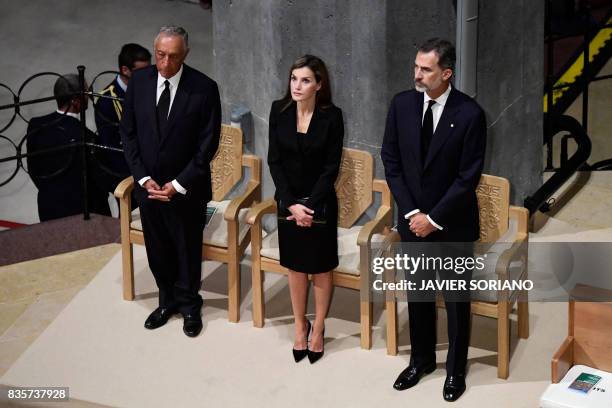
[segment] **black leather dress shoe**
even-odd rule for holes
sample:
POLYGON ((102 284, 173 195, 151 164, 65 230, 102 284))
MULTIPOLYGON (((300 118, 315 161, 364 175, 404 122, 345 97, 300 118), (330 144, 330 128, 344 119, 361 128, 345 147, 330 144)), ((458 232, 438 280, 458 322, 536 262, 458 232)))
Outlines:
POLYGON ((414 366, 410 365, 400 373, 393 385, 394 388, 399 391, 405 390, 414 386, 418 383, 423 376, 432 372, 436 369, 436 363, 432 363, 427 365, 419 367, 414 366))
POLYGON ((461 374, 457 375, 451 375, 447 376, 444 385, 443 392, 443 396, 444 400, 451 402, 455 401, 460 398, 466 389, 465 374, 461 374))
POLYGON ((145 322, 144 327, 148 329, 155 329, 165 325, 171 316, 177 313, 177 311, 173 309, 167 308, 158 307, 149 315, 145 322))
POLYGON ((201 331, 203 327, 202 320, 200 315, 192 314, 185 314, 184 319, 183 330, 186 335, 190 337, 196 337, 201 331))

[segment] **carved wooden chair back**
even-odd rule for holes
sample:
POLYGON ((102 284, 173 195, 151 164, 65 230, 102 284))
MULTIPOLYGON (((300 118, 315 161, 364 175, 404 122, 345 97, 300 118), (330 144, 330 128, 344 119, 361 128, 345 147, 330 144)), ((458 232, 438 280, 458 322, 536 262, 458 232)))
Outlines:
POLYGON ((509 222, 509 203, 510 185, 507 179, 490 175, 483 174, 477 187, 476 192, 478 200, 479 209, 480 231, 480 237, 479 242, 484 243, 495 243, 508 230, 509 222))
POLYGON ((367 152, 349 148, 343 148, 339 175, 335 184, 336 193, 338 198, 338 226, 342 228, 350 228, 372 204, 373 196, 373 174, 374 165, 372 155, 367 152))
POLYGON ((243 167, 241 162, 242 154, 242 131, 238 128, 225 125, 222 125, 219 147, 215 156, 211 163, 211 176, 213 201, 222 201, 226 196, 242 178, 243 172, 243 167))

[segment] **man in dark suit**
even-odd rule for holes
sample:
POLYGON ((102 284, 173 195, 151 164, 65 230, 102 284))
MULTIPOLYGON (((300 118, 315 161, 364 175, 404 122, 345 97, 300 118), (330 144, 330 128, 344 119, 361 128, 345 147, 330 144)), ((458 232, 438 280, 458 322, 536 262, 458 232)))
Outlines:
POLYGON ((155 66, 141 69, 134 72, 128 86, 120 130, 126 160, 136 183, 136 196, 139 203, 148 261, 159 289, 159 307, 146 319, 145 328, 153 329, 163 326, 173 314, 180 312, 184 319, 183 330, 187 336, 196 337, 202 329, 201 311, 202 299, 199 294, 201 275, 201 250, 206 204, 212 198, 210 165, 219 145, 221 118, 220 98, 217 85, 213 80, 183 63, 189 51, 187 31, 180 27, 162 27, 154 43, 155 66))
MULTIPOLYGON (((41 222, 83 213, 84 208, 83 167, 81 151, 76 145, 82 140, 82 125, 79 119, 79 113, 87 108, 86 101, 83 105, 78 94, 79 82, 77 74, 66 74, 55 81, 54 94, 58 110, 45 116, 32 118, 28 125, 26 141, 28 172, 38 190, 37 199, 39 218, 41 222), (58 148, 59 150, 42 152, 42 150, 58 148)), ((103 188, 99 170, 93 166, 93 162, 90 155, 88 159, 88 204, 91 212, 110 216, 107 195, 103 188)), ((96 135, 86 129, 86 141, 93 142, 96 135)), ((92 155, 88 148, 87 154, 92 155)))
MULTIPOLYGON (((470 255, 471 246, 479 237, 479 222, 477 198, 475 191, 483 168, 486 138, 486 126, 484 112, 473 99, 453 88, 450 83, 455 63, 455 48, 447 41, 435 38, 424 43, 418 50, 415 62, 414 80, 416 89, 399 93, 391 100, 381 154, 385 169, 386 179, 397 203, 399 211, 398 230, 404 242, 423 248, 423 243, 465 243, 451 255, 470 255)), ((435 370, 436 318, 435 302, 429 296, 423 301, 411 301, 415 294, 409 292, 409 322, 411 341, 411 353, 410 364, 399 376, 394 384, 395 389, 402 390, 415 386, 422 376, 435 370)), ((445 292, 448 321, 449 345, 446 365, 447 375, 443 391, 444 400, 451 401, 458 399, 465 390, 465 374, 470 328, 470 314, 469 291, 459 302, 449 301, 450 294, 445 292)), ((470 280, 471 270, 462 275, 448 276, 439 271, 442 278, 470 280)), ((450 255, 437 252, 438 257, 450 255)))
MULTIPOLYGON (((119 74, 115 78, 100 94, 111 98, 99 97, 95 106, 95 118, 100 144, 110 147, 122 149, 122 145, 119 130, 119 124, 122 118, 123 106, 123 101, 129 80, 135 70, 149 66, 151 62, 151 54, 147 49, 138 44, 130 43, 122 46, 118 59, 119 74)), ((106 168, 116 174, 107 174, 105 178, 107 191, 112 194, 117 184, 129 174, 129 169, 122 153, 117 151, 103 151, 99 156, 106 168)))

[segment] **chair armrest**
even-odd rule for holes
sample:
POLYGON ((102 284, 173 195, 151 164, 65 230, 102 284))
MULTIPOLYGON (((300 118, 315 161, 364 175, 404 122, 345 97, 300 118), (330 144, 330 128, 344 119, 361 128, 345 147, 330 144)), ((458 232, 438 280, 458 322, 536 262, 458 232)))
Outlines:
POLYGON ((529 213, 527 209, 523 207, 513 206, 509 206, 509 217, 517 220, 517 230, 516 239, 520 239, 524 236, 528 236, 528 229, 529 213))
POLYGON ((226 210, 224 214, 224 219, 228 221, 233 221, 237 220, 240 209, 253 205, 257 201, 261 198, 261 191, 260 182, 250 181, 249 180, 245 193, 238 197, 232 199, 226 210))
POLYGON ((381 243, 382 246, 385 247, 392 244, 397 242, 401 242, 401 237, 398 231, 394 230, 391 230, 389 234, 386 235, 381 243))
POLYGON ((390 226, 391 222, 390 218, 392 213, 392 209, 388 206, 381 206, 378 210, 375 218, 364 225, 361 229, 358 236, 357 240, 357 244, 360 246, 369 245, 373 234, 377 233, 382 232, 385 226, 390 226))
POLYGON ((558 383, 565 375, 572 366, 574 359, 574 340, 573 336, 568 336, 561 345, 554 355, 551 362, 551 379, 552 383, 558 383))
POLYGON ((131 192, 134 188, 134 180, 132 176, 129 176, 120 182, 117 186, 114 192, 114 196, 119 199, 124 199, 131 194, 131 192))
POLYGON ((119 199, 119 212, 121 236, 122 243, 129 243, 129 236, 130 226, 132 219, 132 200, 131 193, 134 188, 134 180, 131 175, 120 182, 117 186, 114 192, 114 196, 119 199))
POLYGON ((371 255, 374 257, 378 256, 382 256, 384 252, 388 251, 390 246, 396 243, 401 242, 401 238, 398 232, 393 230, 384 236, 384 238, 381 242, 377 243, 377 247, 376 251, 371 255))
MULTIPOLYGON (((496 273, 500 279, 507 280, 507 273, 509 266, 512 261, 521 259, 522 253, 527 253, 528 247, 528 227, 529 213, 527 209, 523 207, 513 206, 509 206, 509 217, 517 220, 517 231, 513 245, 501 255, 496 266, 496 273)), ((525 256, 525 263, 527 260, 525 256)))
MULTIPOLYGON (((498 279, 507 280, 508 276, 508 270, 512 261, 521 260, 523 254, 527 252, 528 242, 528 237, 524 237, 521 239, 517 239, 510 248, 504 251, 500 256, 497 262, 495 269, 496 274, 498 277, 498 279)), ((526 256, 524 261, 527 262, 526 256)))
POLYGON ((260 221, 264 214, 274 213, 276 210, 276 206, 277 206, 276 202, 273 198, 269 198, 253 206, 249 211, 247 215, 247 223, 251 225, 255 224, 255 223, 260 221))

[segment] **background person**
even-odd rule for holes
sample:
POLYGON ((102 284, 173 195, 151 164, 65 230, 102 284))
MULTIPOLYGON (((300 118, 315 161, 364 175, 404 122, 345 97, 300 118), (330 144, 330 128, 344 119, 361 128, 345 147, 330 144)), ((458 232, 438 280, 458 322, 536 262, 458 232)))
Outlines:
MULTIPOLYGON (((83 166, 79 148, 75 146, 70 148, 27 157, 28 172, 38 190, 37 201, 39 218, 41 222, 83 213, 83 198, 84 194, 83 183, 83 166)), ((83 105, 79 94, 79 79, 77 74, 66 74, 56 80, 53 91, 57 106, 57 110, 45 116, 32 118, 28 124, 26 142, 27 153, 34 153, 38 151, 77 143, 82 140, 82 125, 80 121, 80 112, 87 109, 87 98, 83 105)), ((90 212, 110 216, 110 210, 101 175, 91 156, 90 150, 86 148, 88 159, 88 200, 90 212)), ((96 134, 87 129, 86 141, 93 142, 96 134)))
MULTIPOLYGON (((119 124, 122 118, 123 110, 123 101, 128 84, 133 72, 138 69, 148 67, 151 63, 151 53, 139 44, 129 43, 122 46, 118 58, 118 65, 119 73, 115 78, 100 94, 104 95, 122 99, 121 100, 99 97, 95 106, 95 118, 100 144, 111 147, 123 149, 119 132, 119 124)), ((120 152, 114 151, 103 151, 98 155, 105 167, 119 175, 105 174, 106 190, 112 195, 118 183, 130 174, 124 155, 120 152)), ((133 201, 133 208, 137 207, 137 203, 133 201)))

